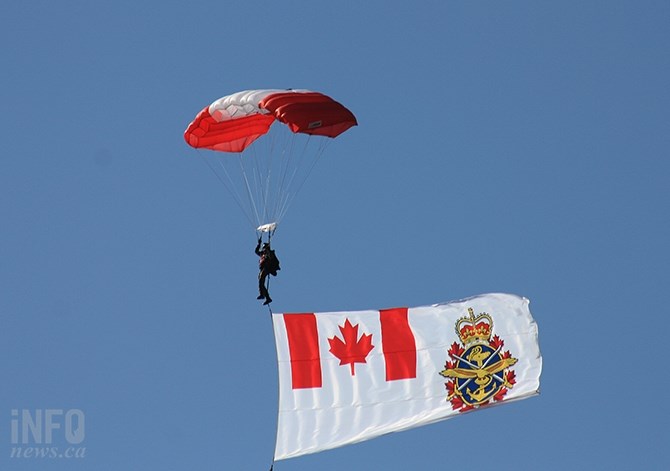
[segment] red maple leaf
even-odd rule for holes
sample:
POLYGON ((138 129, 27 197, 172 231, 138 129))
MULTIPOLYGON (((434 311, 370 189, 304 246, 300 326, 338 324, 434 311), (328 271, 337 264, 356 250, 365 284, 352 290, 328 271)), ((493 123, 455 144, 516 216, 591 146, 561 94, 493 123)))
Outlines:
POLYGON ((456 366, 456 362, 446 361, 445 365, 445 369, 454 369, 456 366))
POLYGON ((340 365, 349 364, 351 369, 351 375, 355 376, 355 363, 366 363, 366 356, 374 347, 371 343, 372 334, 362 334, 359 340, 358 335, 358 324, 354 326, 346 318, 344 326, 338 326, 342 335, 344 340, 342 340, 336 336, 327 339, 330 345, 330 352, 340 360, 340 365))
POLYGON ((494 401, 502 401, 505 396, 507 392, 507 389, 503 387, 493 396, 494 401))
POLYGON ((465 405, 461 398, 459 396, 455 396, 450 399, 450 401, 452 405, 452 410, 459 410, 466 406, 465 405))
POLYGON ((514 370, 511 370, 507 372, 505 378, 510 385, 512 385, 516 384, 516 376, 514 370))
POLYGON ((454 342, 447 353, 451 356, 450 357, 454 358, 454 355, 461 356, 462 356, 465 350, 462 346, 455 342, 454 342))
POLYGON ((460 407, 460 412, 466 412, 475 409, 475 406, 471 405, 469 405, 463 404, 461 408, 460 407))
POLYGON ((497 336, 499 335, 495 335, 491 340, 490 344, 492 348, 494 348, 496 351, 498 348, 502 348, 504 345, 504 341, 497 336))

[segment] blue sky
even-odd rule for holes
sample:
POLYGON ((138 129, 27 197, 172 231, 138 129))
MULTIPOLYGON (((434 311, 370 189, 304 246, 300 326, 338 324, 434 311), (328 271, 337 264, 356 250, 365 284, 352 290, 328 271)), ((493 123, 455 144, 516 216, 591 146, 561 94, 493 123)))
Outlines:
MULTIPOLYGON (((198 110, 218 97, 249 88, 304 88, 320 90, 349 106, 360 123, 330 145, 273 239, 283 267, 271 288, 276 312, 351 310, 431 304, 488 292, 509 292, 528 297, 539 328, 544 365, 541 396, 341 449, 277 463, 276 471, 363 469, 426 470, 467 466, 484 457, 499 470, 668 469, 669 464, 665 365, 670 224, 668 213, 670 110, 670 4, 662 1, 634 1, 326 2, 90 2, 29 0, 4 4, 0 18, 0 135, 3 145, 0 155, 0 464, 1 470, 267 469, 273 453, 277 409, 276 354, 269 315, 255 299, 257 260, 253 253, 254 236, 236 205, 181 135, 198 110), (85 459, 12 458, 12 410, 81 410, 85 415, 85 459)), ((62 430, 56 430, 53 446, 65 446, 62 430)))

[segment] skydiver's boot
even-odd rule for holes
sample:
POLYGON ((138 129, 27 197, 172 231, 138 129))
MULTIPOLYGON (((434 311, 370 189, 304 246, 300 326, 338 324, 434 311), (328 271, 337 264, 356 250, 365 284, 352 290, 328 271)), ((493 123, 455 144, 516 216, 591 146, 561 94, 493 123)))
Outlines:
POLYGON ((263 303, 263 305, 267 305, 271 303, 272 301, 272 300, 269 296, 265 299, 267 300, 263 303))
POLYGON ((259 294, 259 296, 257 298, 258 300, 265 299, 265 296, 263 294, 259 294))

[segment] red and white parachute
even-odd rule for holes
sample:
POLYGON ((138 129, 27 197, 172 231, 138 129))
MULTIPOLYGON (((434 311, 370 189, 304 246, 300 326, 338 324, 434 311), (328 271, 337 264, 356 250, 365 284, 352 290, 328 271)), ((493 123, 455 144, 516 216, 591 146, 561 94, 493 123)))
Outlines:
POLYGON ((193 148, 217 151, 211 155, 203 155, 204 160, 230 191, 256 231, 273 233, 285 213, 329 141, 357 124, 355 116, 344 106, 322 93, 306 90, 286 90, 268 89, 243 91, 220 98, 199 112, 183 134, 186 141, 193 148))

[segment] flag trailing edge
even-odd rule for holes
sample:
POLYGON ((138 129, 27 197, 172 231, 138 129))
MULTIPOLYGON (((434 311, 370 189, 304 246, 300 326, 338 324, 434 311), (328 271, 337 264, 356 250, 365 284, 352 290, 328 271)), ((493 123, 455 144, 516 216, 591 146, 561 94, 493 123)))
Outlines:
POLYGON ((367 440, 388 433, 404 430, 446 419, 477 408, 526 398, 538 393, 542 362, 538 341, 537 325, 529 312, 529 299, 509 294, 493 293, 446 303, 418 307, 346 312, 272 314, 278 359, 279 377, 279 412, 275 461, 367 440))

